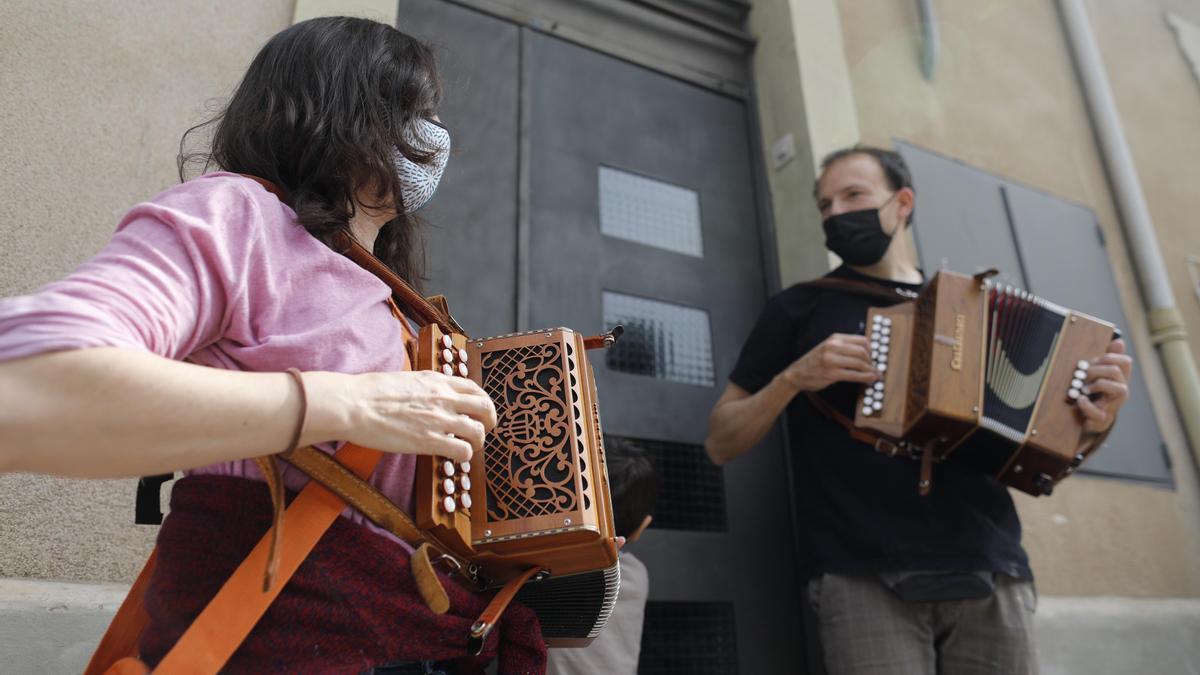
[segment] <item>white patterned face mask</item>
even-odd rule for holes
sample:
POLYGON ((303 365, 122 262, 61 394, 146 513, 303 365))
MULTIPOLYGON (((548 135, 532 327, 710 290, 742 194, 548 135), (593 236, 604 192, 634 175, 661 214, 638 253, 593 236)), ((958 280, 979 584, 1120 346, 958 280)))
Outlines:
POLYGON ((415 130, 406 127, 404 131, 405 141, 419 150, 435 153, 433 160, 430 164, 419 164, 411 161, 396 148, 394 155, 395 167, 401 183, 403 205, 409 213, 415 212, 427 203, 436 191, 448 159, 450 147, 450 133, 443 127, 428 120, 421 118, 415 121, 415 130))

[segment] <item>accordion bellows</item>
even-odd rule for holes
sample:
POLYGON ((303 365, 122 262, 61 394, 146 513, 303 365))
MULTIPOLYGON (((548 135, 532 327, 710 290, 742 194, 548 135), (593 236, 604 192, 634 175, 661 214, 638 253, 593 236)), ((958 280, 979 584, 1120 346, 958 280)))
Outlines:
POLYGON ((489 394, 497 410, 498 422, 475 461, 459 465, 437 457, 418 457, 415 512, 417 523, 477 568, 476 575, 491 585, 503 584, 533 566, 549 570, 547 578, 525 584, 517 598, 538 613, 544 636, 553 647, 585 644, 599 634, 615 603, 620 577, 594 376, 586 356, 584 337, 568 329, 558 328, 480 339, 445 333, 432 324, 419 334, 416 363, 418 369, 433 369, 474 380, 489 394))
POLYGON ((1087 457, 1079 451, 1084 424, 1074 399, 1086 394, 1083 382, 1090 361, 1104 354, 1116 331, 1110 323, 1062 307, 1020 290, 995 284, 980 275, 972 277, 942 270, 914 302, 868 311, 867 332, 882 378, 859 396, 854 425, 931 451, 936 460, 953 453, 1007 484, 1034 495, 1049 494, 1057 482, 1072 473, 1087 457))

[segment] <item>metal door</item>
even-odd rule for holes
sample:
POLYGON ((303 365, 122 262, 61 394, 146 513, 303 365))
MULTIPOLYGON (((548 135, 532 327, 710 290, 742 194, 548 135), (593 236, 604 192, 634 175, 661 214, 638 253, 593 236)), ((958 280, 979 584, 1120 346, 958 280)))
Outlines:
POLYGON ((596 334, 618 320, 629 329, 615 351, 592 353, 605 431, 643 445, 661 478, 655 524, 641 541, 628 546, 649 568, 650 592, 640 670, 644 673, 798 672, 804 656, 786 463, 779 434, 774 431, 752 452, 723 469, 711 465, 702 449, 708 414, 767 295, 747 104, 606 55, 455 5, 434 0, 402 0, 399 26, 436 44, 448 90, 442 116, 454 133, 455 149, 442 187, 426 215, 437 227, 430 243, 431 292, 447 292, 460 321, 474 334, 562 326, 596 334), (473 311, 487 319, 482 331, 473 311))

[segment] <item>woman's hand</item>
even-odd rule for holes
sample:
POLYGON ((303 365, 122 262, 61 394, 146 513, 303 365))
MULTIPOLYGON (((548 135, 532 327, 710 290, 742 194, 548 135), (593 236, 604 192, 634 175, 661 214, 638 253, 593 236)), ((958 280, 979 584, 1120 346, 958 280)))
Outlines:
POLYGON ((482 448, 486 434, 496 425, 497 415, 490 397, 473 381, 432 371, 407 371, 403 372, 351 375, 312 372, 304 374, 309 398, 309 413, 301 443, 307 444, 332 440, 345 440, 384 452, 439 455, 458 461, 467 461, 482 448))
POLYGON ((870 358, 869 341, 865 336, 835 333, 791 364, 783 373, 785 380, 801 391, 818 391, 835 382, 871 383, 879 379, 880 373, 870 358))
POLYGON ((1106 354, 1092 362, 1088 369, 1083 390, 1085 394, 1099 394, 1098 398, 1094 401, 1087 395, 1080 396, 1076 399, 1077 405, 1085 420, 1084 430, 1088 433, 1102 433, 1110 428, 1120 407, 1125 403, 1128 397, 1128 383, 1132 369, 1132 358, 1125 353, 1126 347, 1123 340, 1117 338, 1109 344, 1106 354))

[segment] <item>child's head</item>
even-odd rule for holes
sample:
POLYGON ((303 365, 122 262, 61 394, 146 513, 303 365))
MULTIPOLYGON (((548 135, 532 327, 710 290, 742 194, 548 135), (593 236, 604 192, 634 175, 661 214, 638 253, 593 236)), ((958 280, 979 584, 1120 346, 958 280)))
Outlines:
POLYGON ((657 481, 653 466, 641 448, 629 439, 606 436, 604 440, 606 464, 613 504, 614 524, 617 536, 624 536, 628 542, 636 540, 649 524, 656 497, 657 481))

